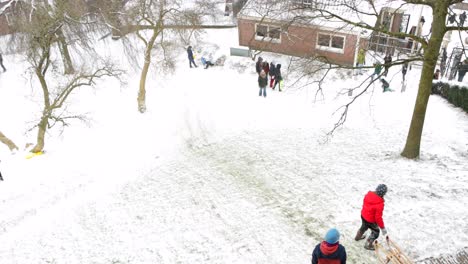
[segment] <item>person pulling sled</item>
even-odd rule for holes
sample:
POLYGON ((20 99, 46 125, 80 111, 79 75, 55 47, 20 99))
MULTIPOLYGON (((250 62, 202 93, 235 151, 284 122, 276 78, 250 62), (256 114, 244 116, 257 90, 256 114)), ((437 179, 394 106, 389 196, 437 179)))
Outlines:
POLYGON ((383 219, 384 202, 385 203, 384 197, 387 192, 387 186, 384 184, 379 184, 375 191, 369 191, 365 196, 363 202, 363 206, 361 212, 361 217, 362 223, 355 237, 356 241, 362 240, 366 238, 365 233, 369 228, 371 231, 371 233, 367 239, 364 248, 370 250, 375 250, 374 242, 379 236, 381 229, 383 236, 387 236, 387 231, 383 219))

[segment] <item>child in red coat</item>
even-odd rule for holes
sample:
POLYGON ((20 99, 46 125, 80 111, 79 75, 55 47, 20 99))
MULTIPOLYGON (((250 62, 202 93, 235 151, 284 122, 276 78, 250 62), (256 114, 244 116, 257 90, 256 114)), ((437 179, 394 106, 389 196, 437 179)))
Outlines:
POLYGON ((371 231, 371 233, 363 247, 369 250, 374 250, 373 242, 379 237, 380 232, 379 227, 382 231, 382 234, 386 237, 387 233, 382 216, 383 216, 384 204, 385 200, 383 198, 387 191, 387 186, 384 184, 379 184, 374 192, 370 191, 365 195, 362 209, 361 214, 362 224, 356 235, 355 240, 357 241, 365 238, 364 234, 369 228, 371 231))

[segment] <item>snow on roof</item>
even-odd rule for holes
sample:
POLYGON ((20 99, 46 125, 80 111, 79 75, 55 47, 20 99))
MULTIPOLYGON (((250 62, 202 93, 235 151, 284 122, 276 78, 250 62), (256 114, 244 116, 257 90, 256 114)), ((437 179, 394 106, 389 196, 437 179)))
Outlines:
POLYGON ((286 1, 256 0, 249 0, 241 11, 238 17, 246 19, 261 20, 268 22, 285 22, 288 24, 295 24, 324 27, 338 31, 350 31, 355 33, 364 31, 362 29, 348 24, 339 19, 333 18, 326 18, 324 14, 307 7, 313 7, 329 11, 351 21, 359 23, 365 23, 370 25, 374 25, 376 21, 376 16, 364 14, 360 14, 356 12, 349 12, 349 6, 354 6, 358 5, 363 8, 364 13, 370 11, 365 7, 367 2, 360 0, 316 0, 310 4, 303 4, 293 0, 286 1))

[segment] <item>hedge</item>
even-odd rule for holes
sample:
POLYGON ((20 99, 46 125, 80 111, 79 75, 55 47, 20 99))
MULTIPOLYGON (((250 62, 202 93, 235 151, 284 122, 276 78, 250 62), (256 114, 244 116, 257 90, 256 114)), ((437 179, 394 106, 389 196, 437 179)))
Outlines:
POLYGON ((468 113, 468 88, 464 86, 454 85, 449 83, 441 82, 433 82, 432 90, 432 94, 436 94, 441 96, 447 99, 451 103, 455 106, 461 108, 468 113))

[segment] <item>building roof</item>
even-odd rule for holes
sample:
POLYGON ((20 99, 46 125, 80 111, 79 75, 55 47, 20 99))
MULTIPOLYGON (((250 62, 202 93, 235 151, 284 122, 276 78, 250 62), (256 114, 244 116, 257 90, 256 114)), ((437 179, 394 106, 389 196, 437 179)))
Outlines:
MULTIPOLYGON (((325 15, 311 8, 303 8, 294 0, 249 0, 239 14, 238 18, 257 20, 261 20, 267 22, 312 26, 317 26, 341 32, 352 32, 356 33, 364 31, 361 28, 350 25, 336 18, 326 18, 325 15)), ((358 14, 349 11, 348 7, 342 5, 350 1, 353 5, 363 0, 314 0, 314 5, 329 11, 353 22, 362 22, 370 25, 374 25, 376 21, 376 16, 358 14)))

